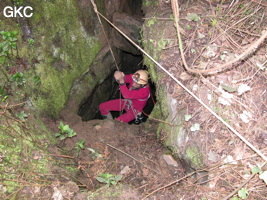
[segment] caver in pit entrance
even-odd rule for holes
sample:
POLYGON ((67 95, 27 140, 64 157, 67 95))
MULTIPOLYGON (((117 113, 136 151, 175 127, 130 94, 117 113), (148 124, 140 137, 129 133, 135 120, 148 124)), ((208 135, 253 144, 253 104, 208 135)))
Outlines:
POLYGON ((150 96, 150 88, 148 82, 148 73, 144 70, 139 70, 132 74, 128 75, 124 75, 124 73, 120 71, 115 71, 114 76, 119 84, 121 93, 123 98, 108 101, 100 104, 99 109, 104 119, 107 118, 111 119, 112 117, 110 111, 126 111, 121 115, 116 120, 127 123, 135 119, 137 123, 138 123, 142 115, 142 111, 146 104, 150 96))

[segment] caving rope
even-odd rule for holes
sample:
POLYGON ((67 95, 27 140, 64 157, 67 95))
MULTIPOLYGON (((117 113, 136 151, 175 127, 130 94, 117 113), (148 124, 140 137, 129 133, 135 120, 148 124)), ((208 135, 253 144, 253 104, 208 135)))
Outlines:
POLYGON ((133 41, 124 33, 119 29, 103 15, 97 11, 96 6, 94 3, 94 0, 91 0, 91 1, 95 8, 95 12, 97 13, 98 17, 99 15, 104 19, 121 34, 131 43, 142 52, 152 61, 161 69, 168 75, 178 84, 187 92, 193 97, 203 106, 220 121, 229 129, 235 134, 248 146, 260 156, 266 163, 267 161, 267 157, 259 150, 254 146, 245 138, 229 124, 221 117, 208 106, 192 92, 181 82, 171 73, 166 69, 152 57, 138 45, 133 41))
MULTIPOLYGON (((113 58, 115 65, 118 71, 120 71, 119 68, 118 63, 117 65, 116 59, 114 55, 113 51, 108 38, 103 25, 101 20, 99 16, 99 11, 98 13, 97 7, 94 1, 95 0, 91 0, 91 2, 94 8, 94 10, 96 14, 102 29, 104 35, 109 47, 109 49, 113 58)), ((120 109, 122 113, 122 106, 120 101, 120 109)), ((122 95, 121 96, 121 91, 120 94, 120 99, 122 95)))
POLYGON ((91 0, 91 2, 94 8, 94 10, 97 16, 102 29, 104 35, 107 42, 109 46, 110 51, 115 63, 115 65, 118 71, 119 71, 119 68, 117 63, 112 49, 106 33, 103 25, 101 20, 99 16, 99 12, 98 12, 96 4, 95 5, 94 0, 91 0))

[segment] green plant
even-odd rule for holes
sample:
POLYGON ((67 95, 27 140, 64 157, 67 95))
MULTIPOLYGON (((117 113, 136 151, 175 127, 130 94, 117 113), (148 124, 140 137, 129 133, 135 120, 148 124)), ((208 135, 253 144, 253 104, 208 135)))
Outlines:
POLYGON ((196 123, 189 129, 193 132, 195 131, 199 131, 200 129, 200 124, 196 123))
POLYGON ((192 117, 192 115, 185 115, 184 118, 185 116, 185 121, 188 122, 192 117))
POLYGON ((211 23, 212 28, 213 27, 217 24, 218 20, 216 19, 214 19, 211 23))
POLYGON ((190 24, 189 26, 188 24, 186 27, 187 30, 190 30, 191 28, 190 24))
POLYGON ((4 87, 0 86, 0 98, 3 103, 8 97, 8 96, 4 87))
POLYGON ((238 191, 238 195, 237 193, 238 196, 234 196, 234 197, 230 199, 232 200, 237 200, 246 199, 248 194, 249 194, 247 190, 248 189, 242 188, 238 191))
POLYGON ((190 21, 195 21, 196 22, 200 20, 200 17, 195 13, 188 13, 186 17, 187 20, 190 21))
POLYGON ((35 42, 35 40, 31 38, 29 38, 28 41, 29 46, 33 47, 33 46, 35 42))
POLYGON ((77 134, 73 129, 72 130, 68 124, 64 125, 65 124, 61 121, 60 120, 60 124, 58 128, 60 129, 60 132, 56 133, 55 136, 56 137, 60 137, 60 140, 63 140, 69 137, 70 138, 76 135, 77 134))
POLYGON ((0 33, 2 36, 2 38, 4 41, 0 43, 0 64, 4 64, 6 59, 10 54, 13 55, 13 49, 17 49, 17 39, 18 31, 1 31, 0 33))
POLYGON ((169 39, 162 39, 158 41, 158 48, 160 49, 164 49, 166 46, 170 41, 169 39))
POLYGON ((194 49, 190 49, 190 51, 192 54, 196 52, 196 50, 194 49))
POLYGON ((91 151, 93 161, 94 160, 98 158, 102 158, 103 157, 102 154, 98 153, 98 152, 91 148, 86 148, 90 151, 91 151))
POLYGON ((154 16, 153 18, 148 20, 147 25, 149 27, 150 27, 154 24, 155 24, 157 20, 154 16))
POLYGON ((40 84, 41 80, 39 76, 34 76, 33 79, 35 85, 36 85, 40 84))
POLYGON ((85 149, 85 144, 84 146, 85 142, 85 141, 81 139, 79 139, 77 143, 75 145, 76 152, 76 156, 77 158, 81 149, 83 149, 81 150, 85 149))
POLYGON ((16 6, 21 6, 23 4, 24 0, 12 0, 13 4, 16 6))
POLYGON ((25 122, 25 118, 29 117, 28 116, 24 111, 22 111, 18 114, 16 114, 16 118, 17 117, 23 122, 25 122))
POLYGON ((262 174, 263 171, 258 167, 257 166, 251 169, 251 170, 253 174, 258 174, 256 173, 262 174))
POLYGON ((251 170, 253 174, 259 174, 259 178, 263 180, 267 186, 267 171, 264 171, 260 168, 256 166, 257 167, 252 168, 251 170))
POLYGON ((16 73, 12 75, 10 80, 13 82, 16 82, 18 86, 19 87, 23 86, 26 82, 25 77, 24 79, 24 75, 21 71, 21 73, 17 72, 16 73))
POLYGON ((149 0, 145 1, 144 2, 144 6, 147 7, 151 5, 152 3, 152 1, 147 1, 149 0))
POLYGON ((245 188, 241 188, 238 192, 238 196, 243 199, 246 199, 247 195, 249 194, 247 190, 245 188))
POLYGON ((116 175, 116 176, 112 174, 104 173, 106 174, 100 174, 97 178, 98 181, 102 183, 106 183, 107 184, 105 185, 109 187, 112 183, 112 185, 116 185, 118 181, 120 181, 122 179, 122 175, 116 175))

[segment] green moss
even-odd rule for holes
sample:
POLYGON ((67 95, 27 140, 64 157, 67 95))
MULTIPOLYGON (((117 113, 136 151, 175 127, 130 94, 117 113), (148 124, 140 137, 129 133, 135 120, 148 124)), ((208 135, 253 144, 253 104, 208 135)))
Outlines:
POLYGON ((104 190, 103 187, 100 188, 94 192, 90 194, 87 198, 88 200, 103 199, 120 199, 119 197, 124 189, 127 187, 120 184, 118 184, 118 185, 110 187, 108 187, 104 186, 104 190))
MULTIPOLYGON (((169 122, 168 116, 169 114, 167 100, 165 93, 165 89, 164 86, 160 85, 158 85, 157 90, 157 103, 154 108, 151 114, 149 115, 153 118, 157 119, 164 120, 167 122, 169 122)), ((163 131, 165 135, 166 134, 169 133, 170 129, 170 125, 165 123, 160 123, 157 130, 157 137, 160 138, 163 131)))
POLYGON ((3 162, 0 162, 0 169, 1 173, 0 175, 0 179, 4 181, 4 187, 0 189, 4 189, 9 193, 16 191, 20 187, 20 183, 16 181, 22 176, 26 174, 28 179, 35 178, 31 176, 33 171, 39 175, 47 173, 49 168, 47 165, 49 160, 43 159, 33 159, 33 151, 40 151, 32 141, 31 142, 32 138, 28 137, 24 130, 14 123, 12 127, 8 127, 8 128, 1 124, 0 131, 0 154, 2 157, 3 162), (9 134, 5 134, 1 131, 7 130, 9 134), (20 135, 24 136, 21 139, 20 135))
POLYGON ((201 152, 200 152, 196 146, 188 146, 186 150, 186 155, 188 160, 190 161, 192 168, 197 169, 203 168, 204 167, 203 160, 203 156, 201 152))
POLYGON ((157 79, 157 74, 154 62, 150 59, 148 57, 144 57, 144 64, 147 66, 149 66, 149 73, 151 80, 155 83, 157 83, 158 77, 157 79))
POLYGON ((146 0, 147 1, 143 1, 143 7, 147 7, 151 5, 152 3, 152 1, 146 0))
POLYGON ((158 20, 154 17, 150 19, 147 21, 147 26, 150 27, 156 23, 157 21, 158 20))
MULTIPOLYGON (((53 143, 52 140, 48 141, 55 134, 48 133, 42 122, 40 124, 37 117, 34 121, 34 129, 26 120, 25 124, 20 123, 13 121, 12 125, 10 124, 5 124, 6 120, 3 115, 0 119, 4 123, 0 124, 0 153, 2 162, 0 162, 0 179, 2 180, 2 184, 0 188, 0 197, 1 199, 8 196, 22 187, 25 183, 18 181, 22 177, 26 177, 25 181, 30 182, 34 181, 34 183, 43 185, 44 183, 49 185, 51 180, 44 182, 40 180, 47 180, 47 174, 51 174, 52 170, 51 159, 49 161, 45 155, 45 154, 49 154, 47 150, 44 143, 46 140, 49 144, 53 143), (45 138, 45 141, 41 139, 41 138, 45 138), (41 181, 42 182, 38 182, 37 179, 41 181)), ((71 172, 76 172, 73 168, 71 172)))
MULTIPOLYGON (((40 0, 36 1, 32 2, 35 12, 32 22, 36 29, 35 30, 36 35, 35 38, 35 51, 38 55, 37 59, 42 62, 36 65, 37 73, 41 79, 41 86, 38 92, 40 94, 34 103, 42 113, 46 113, 57 118, 61 109, 65 106, 69 93, 74 81, 86 71, 102 47, 97 37, 88 34, 79 19, 79 12, 75 0, 59 0, 55 2, 44 2, 40 0), (37 25, 42 23, 42 26, 37 25)), ((98 1, 99 10, 104 10, 103 1, 98 1)), ((28 53, 25 52, 22 54, 26 55, 28 53)))
POLYGON ((160 84, 162 85, 158 85, 157 96, 160 101, 160 105, 161 111, 163 115, 164 119, 165 119, 169 116, 169 112, 167 98, 166 96, 167 92, 165 87, 167 86, 160 84))
MULTIPOLYGON (((151 79, 156 84, 157 88, 157 103, 152 112, 151 115, 154 118, 169 121, 168 116, 169 115, 168 104, 166 94, 166 86, 161 84, 161 80, 165 78, 165 74, 156 69, 159 67, 148 57, 144 57, 144 64, 149 67, 149 71, 151 79)), ((142 42, 144 46, 145 51, 150 55, 158 62, 160 53, 165 46, 167 42, 163 39, 165 34, 161 31, 156 31, 156 29, 151 29, 150 26, 155 26, 155 27, 159 26, 162 22, 158 21, 156 17, 150 19, 146 19, 143 25, 143 33, 146 35, 142 42)), ((162 133, 169 134, 170 128, 171 126, 161 122, 157 130, 157 137, 160 138, 162 133)), ((148 6, 148 1, 145 6, 148 6)))
POLYGON ((65 167, 67 171, 75 177, 76 176, 78 172, 78 169, 74 164, 72 168, 72 166, 67 166, 65 167))
POLYGON ((142 5, 143 7, 156 6, 158 5, 158 1, 146 0, 142 2, 144 3, 142 5))
POLYGON ((41 74, 41 90, 44 95, 40 96, 37 101, 37 106, 41 111, 45 111, 51 115, 56 117, 61 109, 62 109, 65 103, 68 96, 68 93, 71 87, 71 81, 69 81, 70 77, 64 77, 64 73, 65 72, 61 73, 50 66, 40 65, 37 67, 40 69, 39 74, 41 74))

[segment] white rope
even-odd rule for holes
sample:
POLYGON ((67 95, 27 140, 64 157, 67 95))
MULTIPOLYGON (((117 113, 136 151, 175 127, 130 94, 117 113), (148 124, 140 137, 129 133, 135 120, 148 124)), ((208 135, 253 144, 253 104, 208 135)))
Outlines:
POLYGON ((267 157, 259 150, 255 147, 246 139, 237 131, 230 125, 225 121, 218 115, 200 99, 192 92, 185 86, 172 74, 168 71, 160 64, 154 59, 138 45, 133 41, 125 34, 112 23, 105 17, 100 13, 98 12, 99 15, 103 18, 113 27, 120 33, 136 47, 141 51, 150 59, 167 74, 177 83, 186 91, 192 96, 202 105, 208 110, 218 119, 235 134, 246 144, 259 155, 266 161, 267 161, 267 157))
POLYGON ((98 12, 96 4, 95 5, 94 0, 91 0, 91 2, 94 8, 95 13, 96 13, 101 26, 103 32, 106 40, 109 46, 110 51, 115 63, 117 69, 119 72, 119 68, 117 63, 113 52, 110 44, 106 33, 103 26, 102 22, 99 16, 99 12, 98 12))
MULTIPOLYGON (((97 7, 94 1, 95 0, 91 0, 91 2, 94 8, 95 13, 96 13, 101 26, 103 32, 106 40, 109 46, 110 51, 115 63, 115 65, 118 71, 120 71, 113 52, 110 44, 106 33, 101 20, 99 16, 100 13, 98 12, 97 7)), ((120 100, 120 116, 122 113, 122 104, 120 100)), ((122 95, 120 91, 120 97, 118 98, 122 99, 122 95)))

